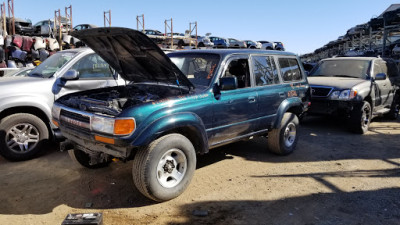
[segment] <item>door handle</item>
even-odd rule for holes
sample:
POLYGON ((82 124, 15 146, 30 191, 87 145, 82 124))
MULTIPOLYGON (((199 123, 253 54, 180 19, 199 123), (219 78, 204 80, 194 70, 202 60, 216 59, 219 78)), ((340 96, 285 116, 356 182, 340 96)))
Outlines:
POLYGON ((256 102, 256 101, 255 97, 251 96, 253 97, 248 97, 248 99, 249 103, 253 103, 256 102))
POLYGON ((279 95, 280 97, 285 98, 286 96, 284 92, 280 92, 279 95))

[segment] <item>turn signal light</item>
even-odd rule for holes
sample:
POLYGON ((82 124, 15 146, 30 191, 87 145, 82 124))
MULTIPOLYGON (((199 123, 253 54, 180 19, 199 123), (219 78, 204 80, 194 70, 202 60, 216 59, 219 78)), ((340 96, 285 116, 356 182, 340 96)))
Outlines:
POLYGON ((115 140, 111 138, 102 137, 102 136, 95 135, 94 137, 96 141, 97 141, 110 144, 114 144, 115 142, 115 140))
POLYGON ((117 135, 126 135, 132 133, 135 129, 135 121, 132 119, 116 119, 114 125, 114 134, 117 135))

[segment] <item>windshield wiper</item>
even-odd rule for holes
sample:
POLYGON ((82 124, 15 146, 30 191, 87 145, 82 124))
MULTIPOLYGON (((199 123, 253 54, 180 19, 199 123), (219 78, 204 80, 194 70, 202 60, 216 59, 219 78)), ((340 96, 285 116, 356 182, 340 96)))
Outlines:
POLYGON ((42 74, 38 73, 31 73, 33 74, 28 74, 29 77, 39 77, 43 78, 44 76, 42 74))

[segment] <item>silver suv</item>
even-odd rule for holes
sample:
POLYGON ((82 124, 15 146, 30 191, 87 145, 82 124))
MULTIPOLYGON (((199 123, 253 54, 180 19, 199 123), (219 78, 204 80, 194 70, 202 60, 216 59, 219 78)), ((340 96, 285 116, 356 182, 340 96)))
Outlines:
POLYGON ((0 154, 7 159, 15 161, 26 160, 34 157, 40 150, 44 142, 48 140, 55 140, 62 137, 56 128, 51 122, 51 109, 54 101, 64 95, 72 92, 117 85, 118 83, 123 84, 123 80, 118 78, 110 69, 109 65, 98 55, 88 48, 79 48, 59 52, 50 57, 28 74, 27 77, 4 77, 0 79, 0 154))

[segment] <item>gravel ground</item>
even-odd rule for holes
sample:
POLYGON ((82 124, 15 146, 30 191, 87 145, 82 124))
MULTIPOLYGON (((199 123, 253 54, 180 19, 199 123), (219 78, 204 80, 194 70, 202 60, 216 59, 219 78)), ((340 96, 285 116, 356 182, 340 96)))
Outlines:
POLYGON ((164 203, 155 203, 142 196, 133 185, 131 170, 132 162, 116 162, 105 168, 95 170, 83 169, 73 163, 66 152, 59 152, 56 145, 49 145, 43 155, 33 160, 22 162, 9 162, 0 157, 0 224, 61 224, 68 213, 103 212, 104 225, 113 224, 316 224, 400 224, 400 122, 377 119, 371 124, 371 130, 365 135, 357 135, 348 132, 343 121, 328 118, 308 117, 302 122, 299 141, 295 152, 288 156, 277 156, 267 152, 266 138, 258 138, 212 150, 208 155, 198 156, 198 166, 190 186, 180 197, 164 203))

